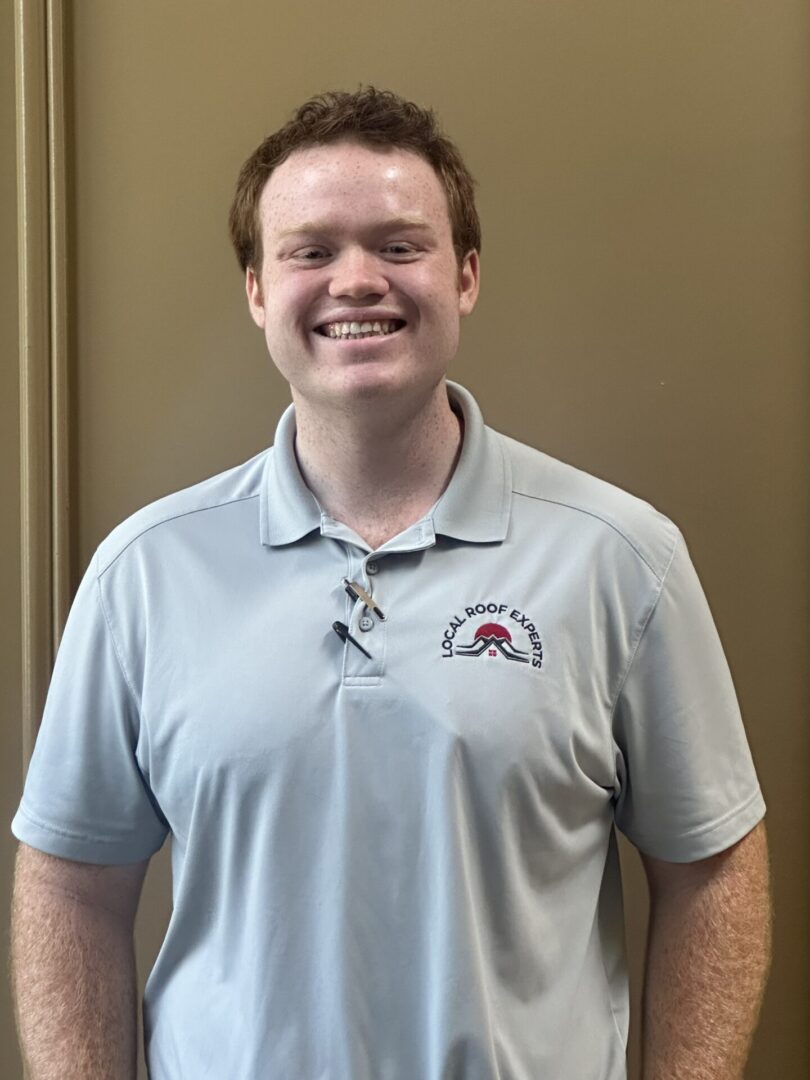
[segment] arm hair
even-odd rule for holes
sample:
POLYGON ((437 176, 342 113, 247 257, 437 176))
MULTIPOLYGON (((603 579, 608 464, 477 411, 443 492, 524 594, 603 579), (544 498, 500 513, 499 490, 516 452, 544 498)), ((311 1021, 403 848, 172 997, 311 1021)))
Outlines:
POLYGON ((643 1080, 741 1080, 759 1013, 770 963, 771 921, 768 859, 764 825, 760 823, 743 839, 719 855, 691 864, 667 863, 642 855, 650 887, 651 910, 644 997, 643 1080))
POLYGON ((21 844, 17 856, 12 904, 11 952, 12 986, 19 1039, 28 1080, 134 1080, 136 1074, 137 1008, 133 937, 134 919, 148 861, 120 866, 100 866, 56 858, 21 844))

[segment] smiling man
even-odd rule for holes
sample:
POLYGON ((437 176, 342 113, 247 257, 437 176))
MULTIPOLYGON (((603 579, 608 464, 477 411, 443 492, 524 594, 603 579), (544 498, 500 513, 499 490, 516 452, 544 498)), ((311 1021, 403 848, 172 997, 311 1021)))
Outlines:
POLYGON ((431 113, 388 92, 367 89, 312 98, 242 168, 231 213, 231 234, 245 279, 249 309, 293 395, 271 448, 246 464, 137 512, 101 544, 79 589, 63 639, 24 796, 13 826, 21 842, 14 905, 14 977, 21 1040, 31 1079, 134 1077, 136 1022, 131 930, 148 858, 171 837, 174 908, 143 1004, 151 1080, 253 1080, 620 1080, 625 1077, 628 1011, 616 829, 638 846, 649 876, 652 911, 645 993, 644 1080, 734 1080, 741 1077, 768 966, 769 916, 763 804, 727 667, 701 590, 677 528, 644 502, 490 430, 470 393, 445 378, 479 289, 480 233, 469 172, 431 113))
MULTIPOLYGON (((461 441, 459 416, 450 408, 444 377, 459 345, 459 319, 473 310, 479 285, 478 239, 474 233, 463 256, 456 253, 446 191, 431 163, 408 148, 371 146, 345 140, 300 148, 273 170, 258 200, 262 260, 244 265, 251 316, 264 331, 269 353, 291 387, 295 410, 297 460, 309 488, 334 519, 351 526, 374 549, 423 517, 445 488, 461 441)), ((242 223, 234 216, 236 235, 242 223)))

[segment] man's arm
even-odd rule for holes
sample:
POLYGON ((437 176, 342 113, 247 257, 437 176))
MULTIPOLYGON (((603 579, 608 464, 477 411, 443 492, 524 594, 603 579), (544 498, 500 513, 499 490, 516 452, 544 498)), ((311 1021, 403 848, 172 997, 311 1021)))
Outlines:
POLYGON ((120 866, 99 866, 56 858, 21 844, 18 852, 12 906, 12 980, 19 1037, 28 1080, 134 1080, 136 1073, 137 1010, 133 937, 134 918, 148 861, 120 866))
POLYGON ((676 864, 642 856, 649 883, 651 908, 647 955, 642 1046, 644 1080, 741 1080, 757 1019, 770 961, 771 922, 768 860, 764 826, 761 822, 747 836, 723 853, 694 863, 676 864))

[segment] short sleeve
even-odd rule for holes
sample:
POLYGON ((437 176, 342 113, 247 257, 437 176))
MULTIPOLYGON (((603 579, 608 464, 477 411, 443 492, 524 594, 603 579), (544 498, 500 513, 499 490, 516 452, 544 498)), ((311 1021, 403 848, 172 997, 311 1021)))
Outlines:
POLYGON ((136 696, 124 673, 103 609, 94 561, 79 587, 58 652, 39 733, 37 738, 20 805, 11 826, 17 839, 50 855, 99 864, 121 864, 146 859, 162 845, 168 830, 137 759, 141 740, 140 719, 136 696))
POLYGON ((746 834, 763 817, 765 806, 757 779, 728 665, 706 600, 683 541, 679 538, 654 606, 644 627, 614 709, 614 737, 617 754, 618 796, 615 809, 615 824, 642 853, 674 862, 696 861, 726 849, 746 834))

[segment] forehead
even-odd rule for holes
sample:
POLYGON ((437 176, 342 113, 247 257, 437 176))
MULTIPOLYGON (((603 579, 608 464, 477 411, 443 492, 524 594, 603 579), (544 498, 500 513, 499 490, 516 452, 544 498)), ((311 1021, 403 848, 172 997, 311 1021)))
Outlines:
POLYGON ((293 152, 270 176, 260 197, 259 210, 263 231, 273 233, 295 227, 295 223, 339 217, 345 222, 375 217, 420 218, 441 232, 450 232, 449 208, 444 187, 430 163, 416 153, 398 148, 373 148, 353 142, 343 141, 338 143, 306 148, 293 152))

